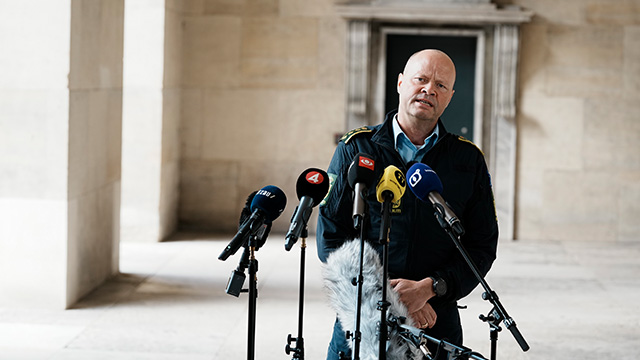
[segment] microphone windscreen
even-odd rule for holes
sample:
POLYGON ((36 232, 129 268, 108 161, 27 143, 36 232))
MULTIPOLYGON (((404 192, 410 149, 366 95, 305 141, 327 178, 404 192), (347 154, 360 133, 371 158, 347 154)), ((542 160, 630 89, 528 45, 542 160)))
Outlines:
POLYGON ((389 190, 393 195, 392 201, 397 202, 403 195, 406 187, 406 183, 404 174, 395 165, 389 165, 384 171, 381 178, 378 183, 376 189, 376 193, 378 201, 382 203, 384 202, 383 194, 389 190))
POLYGON ((349 186, 353 189, 356 183, 364 183, 367 188, 371 187, 371 186, 375 180, 375 162, 372 156, 365 153, 358 153, 354 158, 348 170, 348 175, 347 175, 349 186))
POLYGON ((321 169, 313 168, 309 168, 302 173, 299 177, 296 184, 296 190, 298 198, 301 199, 304 195, 313 198, 313 206, 317 205, 324 199, 329 188, 329 181, 327 173, 321 169))
POLYGON ((286 205, 286 197, 283 191, 277 187, 272 185, 268 185, 259 190, 254 197, 251 203, 251 210, 252 212, 258 209, 262 210, 265 214, 265 221, 269 223, 277 218, 283 211, 286 205))
POLYGON ((443 189, 443 185, 437 174, 428 165, 421 163, 417 163, 410 167, 407 173, 408 178, 407 181, 409 187, 416 197, 426 202, 429 202, 428 195, 432 192, 436 192, 442 195, 443 189))

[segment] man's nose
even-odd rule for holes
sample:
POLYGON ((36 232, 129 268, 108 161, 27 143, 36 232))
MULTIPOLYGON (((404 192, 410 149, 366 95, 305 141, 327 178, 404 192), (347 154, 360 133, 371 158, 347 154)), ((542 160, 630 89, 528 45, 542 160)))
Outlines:
POLYGON ((425 93, 428 95, 435 95, 435 91, 432 83, 430 82, 428 82, 422 87, 421 92, 425 93))

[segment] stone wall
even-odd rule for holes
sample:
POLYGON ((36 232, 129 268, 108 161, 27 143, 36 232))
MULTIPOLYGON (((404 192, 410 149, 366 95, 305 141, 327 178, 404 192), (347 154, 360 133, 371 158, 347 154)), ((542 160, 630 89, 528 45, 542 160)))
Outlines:
POLYGON ((637 220, 640 215, 640 97, 640 1, 528 1, 516 0, 500 2, 520 5, 534 11, 536 15, 531 23, 523 26, 519 91, 518 125, 519 129, 516 237, 523 239, 551 239, 597 241, 640 241, 640 226, 637 220))
POLYGON ((333 14, 332 1, 263 0, 254 2, 193 1, 184 18, 182 124, 182 148, 179 220, 182 228, 233 231, 237 229, 240 210, 248 194, 266 185, 276 185, 286 193, 288 202, 285 212, 274 224, 276 230, 286 230, 297 201, 295 182, 299 174, 309 167, 327 168, 334 148, 334 133, 344 133, 344 101, 345 23, 333 14))

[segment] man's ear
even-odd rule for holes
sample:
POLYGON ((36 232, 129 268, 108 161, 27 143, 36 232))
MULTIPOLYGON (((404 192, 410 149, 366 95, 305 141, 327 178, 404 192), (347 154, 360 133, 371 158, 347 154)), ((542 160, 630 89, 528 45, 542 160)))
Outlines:
POLYGON ((403 73, 399 73, 398 75, 397 86, 397 93, 400 93, 400 87, 402 83, 403 79, 403 73))

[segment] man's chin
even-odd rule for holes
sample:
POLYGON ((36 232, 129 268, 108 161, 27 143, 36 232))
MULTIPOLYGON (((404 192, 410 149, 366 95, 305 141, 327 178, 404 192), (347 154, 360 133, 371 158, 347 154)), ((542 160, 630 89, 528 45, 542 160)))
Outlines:
POLYGON ((437 122, 438 117, 432 112, 418 111, 420 112, 415 112, 411 114, 413 118, 414 118, 419 121, 424 122, 433 123, 437 122))

